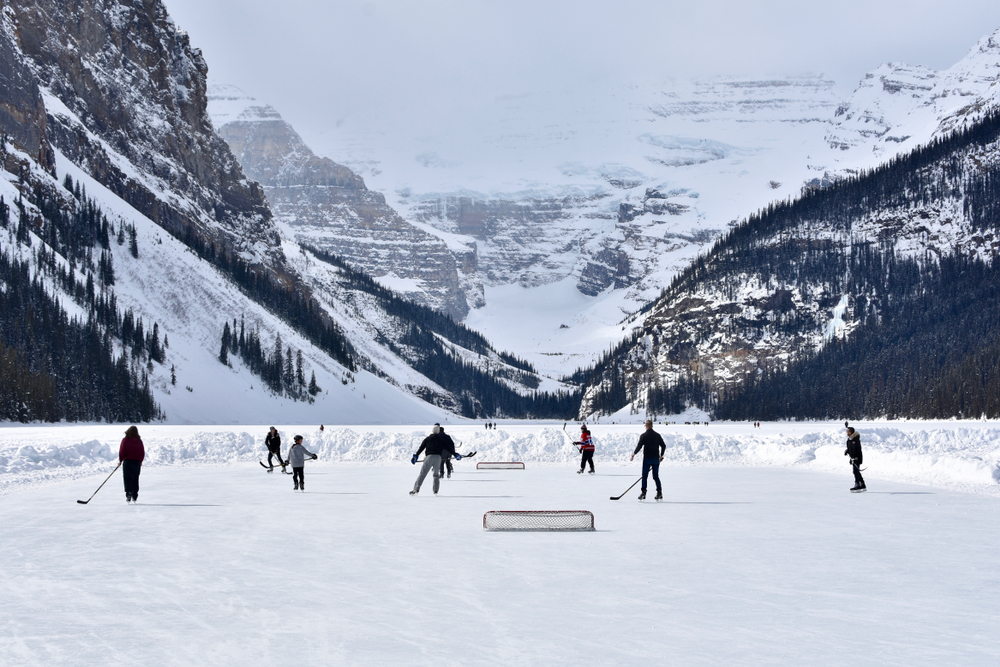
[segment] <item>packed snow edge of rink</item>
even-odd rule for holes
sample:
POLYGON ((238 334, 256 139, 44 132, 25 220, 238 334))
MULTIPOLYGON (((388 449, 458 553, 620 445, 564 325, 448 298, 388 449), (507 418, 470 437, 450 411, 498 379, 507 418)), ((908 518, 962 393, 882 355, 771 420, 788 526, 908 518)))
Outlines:
MULTIPOLYGON (((1000 427, 992 423, 935 422, 926 424, 906 422, 897 426, 888 422, 858 426, 862 436, 866 479, 914 483, 1000 497, 1000 427)), ((845 453, 843 427, 828 423, 772 423, 755 430, 751 425, 715 423, 701 426, 657 426, 667 446, 664 464, 668 466, 708 465, 785 467, 850 475, 845 453)), ((123 427, 104 425, 21 426, 7 425, 0 429, 0 494, 27 485, 110 472, 115 461, 123 427)), ((147 450, 146 466, 244 464, 266 459, 265 427, 233 426, 146 426, 139 428, 147 450)), ((473 467, 477 461, 522 461, 528 464, 575 467, 580 457, 572 443, 578 427, 521 423, 490 430, 468 426, 448 427, 461 454, 476 450, 477 457, 459 465, 473 467)), ((323 431, 292 427, 280 428, 285 453, 294 433, 304 434, 306 448, 318 454, 319 461, 309 465, 405 465, 429 430, 411 426, 389 427, 382 426, 328 427, 323 431)), ((638 425, 594 426, 598 466, 627 465, 643 427, 638 425)))

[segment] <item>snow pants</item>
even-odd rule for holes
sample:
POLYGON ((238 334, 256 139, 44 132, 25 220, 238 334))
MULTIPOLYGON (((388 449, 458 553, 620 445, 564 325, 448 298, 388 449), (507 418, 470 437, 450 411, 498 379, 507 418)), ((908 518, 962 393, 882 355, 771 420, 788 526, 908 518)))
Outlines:
POLYGON ((588 461, 590 465, 590 470, 593 472, 595 469, 593 460, 594 454, 594 450, 584 450, 582 453, 581 466, 580 470, 583 471, 585 468, 588 461))
POLYGON ((304 489, 304 466, 299 467, 293 467, 293 481, 295 489, 304 489))
POLYGON ((662 492, 661 482, 658 475, 658 471, 660 462, 658 458, 643 458, 642 477, 642 491, 645 492, 647 488, 647 478, 650 471, 651 470, 658 494, 662 492))
POLYGON ((439 491, 442 462, 441 455, 425 455, 422 467, 414 486, 413 490, 419 492, 421 486, 425 478, 429 472, 433 471, 433 490, 435 494, 439 491))
POLYGON ((852 468, 855 480, 856 486, 864 488, 866 486, 860 471, 860 465, 852 461, 852 468))
POLYGON ((139 490, 139 478, 142 462, 137 460, 123 460, 122 465, 125 495, 130 496, 134 499, 136 498, 139 490))

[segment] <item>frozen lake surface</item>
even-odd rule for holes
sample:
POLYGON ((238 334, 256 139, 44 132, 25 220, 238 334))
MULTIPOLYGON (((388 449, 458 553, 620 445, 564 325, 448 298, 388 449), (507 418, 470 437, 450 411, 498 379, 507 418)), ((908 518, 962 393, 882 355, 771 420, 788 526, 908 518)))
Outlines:
MULTIPOLYGON (((598 475, 576 475, 574 451, 564 442, 560 460, 529 462, 526 470, 475 471, 474 460, 460 462, 436 498, 427 480, 419 497, 407 496, 418 468, 387 460, 395 446, 407 459, 424 429, 399 427, 399 434, 361 427, 306 434, 325 457, 306 466, 306 494, 293 493, 291 477, 265 473, 256 462, 262 448, 256 440, 222 463, 206 451, 184 458, 175 442, 198 442, 195 430, 158 437, 159 426, 143 428, 151 461, 142 472, 139 505, 125 505, 119 471, 89 505, 80 505, 115 466, 95 455, 80 463, 13 471, 14 454, 8 455, 6 491, 0 503, 0 567, 7 578, 0 613, 0 665, 640 665, 995 665, 1000 649, 1000 501, 993 492, 971 493, 892 480, 891 462, 918 460, 880 449, 874 436, 866 453, 868 494, 849 494, 852 477, 842 455, 834 472, 824 471, 824 447, 843 448, 834 425, 784 428, 788 462, 738 461, 720 450, 699 466, 683 426, 659 428, 675 451, 661 471, 666 501, 637 503, 637 487, 617 503, 609 500, 638 478, 638 465, 610 464, 638 434, 637 427, 596 427, 598 475), (483 512, 500 509, 587 509, 595 514, 594 533, 484 533, 483 512), (809 432, 828 437, 832 442, 812 446, 811 462, 800 457, 809 432), (387 457, 350 461, 363 442, 387 457), (45 477, 42 472, 66 469, 73 474, 45 477)), ((516 445, 539 460, 562 431, 560 426, 521 425, 488 433, 459 426, 455 437, 498 453, 516 445)), ((30 431, 65 450, 106 429, 117 445, 119 426, 0 430, 0 451, 21 446, 30 431)), ((751 438, 778 440, 776 430, 710 427, 713 448, 734 437, 749 457, 751 438)), ((925 442, 946 439, 926 425, 896 430, 925 442)), ((996 427, 974 428, 984 442, 995 441, 996 427)), ((236 433, 225 447, 244 447, 236 433)))

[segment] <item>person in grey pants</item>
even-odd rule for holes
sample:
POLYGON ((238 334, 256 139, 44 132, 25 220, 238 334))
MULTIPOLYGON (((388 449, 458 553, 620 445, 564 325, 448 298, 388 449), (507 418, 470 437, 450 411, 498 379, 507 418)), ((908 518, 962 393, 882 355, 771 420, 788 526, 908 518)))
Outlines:
POLYGON ((294 490, 304 490, 304 462, 307 455, 315 460, 318 456, 308 451, 302 444, 303 437, 297 434, 294 438, 294 443, 288 452, 287 456, 288 462, 292 467, 293 471, 294 490))
POLYGON ((424 452, 424 459, 422 467, 410 495, 418 494, 421 486, 428 473, 433 471, 433 494, 437 494, 439 490, 442 465, 442 454, 446 453, 457 460, 461 460, 461 455, 455 452, 453 440, 443 430, 440 424, 435 424, 430 435, 423 440, 418 450, 411 458, 411 464, 415 465, 420 454, 424 452))

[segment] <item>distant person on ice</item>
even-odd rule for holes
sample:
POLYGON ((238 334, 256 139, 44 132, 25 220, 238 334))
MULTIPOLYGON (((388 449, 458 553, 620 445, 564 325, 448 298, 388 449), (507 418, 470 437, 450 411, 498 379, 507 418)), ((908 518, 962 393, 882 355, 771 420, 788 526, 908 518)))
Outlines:
POLYGON ((641 450, 643 451, 642 478, 642 485, 639 500, 644 500, 646 495, 648 474, 651 469, 657 490, 655 500, 662 500, 662 487, 658 474, 659 464, 662 462, 666 447, 662 437, 652 429, 653 425, 652 420, 645 420, 645 432, 640 436, 638 444, 629 460, 634 460, 634 456, 641 450))
POLYGON ((590 432, 584 424, 581 431, 580 441, 573 444, 578 445, 582 454, 581 465, 578 474, 584 473, 586 465, 589 461, 590 469, 590 474, 595 474, 595 468, 593 459, 595 451, 595 446, 590 432))
POLYGON ((425 453, 422 467, 410 495, 417 495, 428 472, 433 472, 433 494, 437 494, 440 487, 440 479, 442 471, 442 453, 446 452, 457 460, 461 460, 461 455, 456 453, 452 439, 444 431, 440 424, 435 424, 432 429, 432 433, 423 440, 418 450, 411 458, 411 464, 415 465, 421 453, 425 453))
POLYGON ((273 472, 273 466, 272 457, 276 457, 283 469, 287 463, 281 459, 280 450, 281 441, 280 436, 276 429, 272 425, 265 439, 265 444, 269 452, 268 457, 268 464, 269 468, 268 473, 273 472))
POLYGON ((144 457, 144 446, 136 426, 132 425, 128 428, 120 445, 119 454, 119 460, 123 470, 124 488, 127 502, 136 502, 139 489, 139 478, 144 457))
POLYGON ((863 457, 861 446, 860 436, 853 427, 847 426, 847 446, 845 451, 845 455, 850 457, 850 459, 855 480, 855 486, 849 490, 856 493, 866 491, 866 486, 860 471, 860 466, 862 465, 863 457))
POLYGON ((288 453, 288 463, 293 467, 293 474, 294 490, 300 490, 304 491, 304 462, 307 455, 313 460, 317 459, 317 455, 307 450, 302 444, 303 439, 301 435, 295 435, 293 439, 294 443, 288 453))

